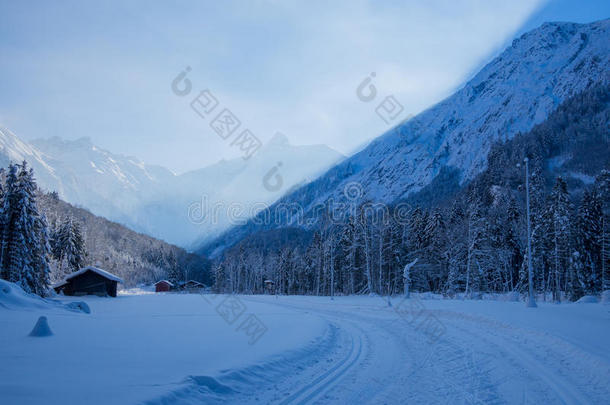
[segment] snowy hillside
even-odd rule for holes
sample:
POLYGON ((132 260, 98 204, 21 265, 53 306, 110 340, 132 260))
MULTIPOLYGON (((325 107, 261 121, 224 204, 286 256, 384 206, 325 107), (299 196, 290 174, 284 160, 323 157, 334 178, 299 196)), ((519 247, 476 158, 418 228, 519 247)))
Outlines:
MULTIPOLYGON (((351 167, 355 173, 342 181, 359 181, 366 190, 368 197, 378 201, 390 202, 420 189, 431 181, 444 165, 456 168, 462 173, 462 181, 470 179, 483 169, 490 146, 497 140, 510 138, 519 132, 525 132, 544 120, 553 109, 569 96, 579 92, 595 82, 608 82, 610 78, 610 19, 586 25, 567 23, 547 23, 515 40, 512 45, 485 67, 457 93, 383 136, 363 151, 344 163, 343 167, 351 167)), ((341 191, 340 183, 337 191, 341 191)))
POLYGON ((74 222, 79 224, 83 235, 86 258, 86 263, 99 266, 121 277, 125 282, 125 286, 133 286, 142 283, 153 283, 173 272, 179 271, 183 274, 188 274, 189 279, 194 279, 206 283, 210 282, 209 274, 210 266, 209 262, 200 256, 188 253, 183 249, 147 235, 135 232, 128 228, 99 216, 93 215, 87 210, 76 207, 57 198, 51 194, 39 194, 38 199, 38 206, 53 229, 60 226, 67 218, 72 218, 74 222))
POLYGON ((179 175, 159 166, 148 165, 136 158, 113 153, 97 147, 87 138, 69 141, 56 137, 25 142, 6 128, 0 128, 0 162, 4 168, 11 162, 27 161, 34 168, 37 181, 42 188, 51 191, 57 191, 62 199, 90 210, 95 214, 125 224, 138 231, 187 247, 196 240, 205 240, 227 228, 230 224, 224 216, 215 221, 199 221, 189 217, 189 207, 205 198, 210 204, 219 203, 226 207, 232 203, 243 203, 245 208, 256 202, 270 204, 295 185, 312 179, 342 158, 339 153, 323 145, 301 146, 291 145, 285 137, 277 135, 248 162, 240 158, 228 161, 222 161, 209 167, 179 175), (277 190, 263 187, 262 179, 278 163, 282 184, 277 190))
MULTIPOLYGON (((562 23, 547 23, 513 41, 512 45, 494 59, 461 89, 447 99, 382 135, 363 150, 330 170, 318 179, 282 199, 282 203, 299 204, 306 213, 314 207, 325 203, 331 199, 335 202, 345 201, 344 188, 355 181, 361 185, 360 201, 371 200, 377 202, 392 203, 411 195, 432 182, 443 171, 457 173, 457 181, 461 184, 471 179, 485 168, 487 155, 492 145, 499 140, 509 139, 519 132, 526 132, 543 121, 563 100, 595 84, 610 82, 610 19, 588 24, 562 23)), ((218 240, 214 249, 233 244, 247 234, 255 231, 256 227, 246 227, 226 234, 224 239, 218 240)))

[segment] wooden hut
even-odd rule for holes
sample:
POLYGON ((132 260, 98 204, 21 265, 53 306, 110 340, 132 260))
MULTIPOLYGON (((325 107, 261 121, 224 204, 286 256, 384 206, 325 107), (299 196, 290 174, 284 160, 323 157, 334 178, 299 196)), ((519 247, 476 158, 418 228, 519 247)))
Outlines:
POLYGON ((264 282, 265 288, 268 293, 273 294, 275 289, 275 282, 272 280, 266 279, 268 280, 264 280, 264 282))
POLYGON ((181 288, 189 292, 197 292, 202 290, 205 289, 205 285, 197 281, 193 280, 188 280, 188 281, 183 284, 182 284, 181 288))
POLYGON ((169 292, 174 286, 175 285, 167 280, 161 280, 154 284, 155 288, 155 292, 169 292))
POLYGON ((53 287, 57 293, 64 292, 62 293, 69 296, 90 295, 107 296, 116 297, 117 293, 117 283, 124 281, 115 275, 101 269, 91 266, 87 266, 71 274, 67 277, 62 282, 57 284, 53 287))

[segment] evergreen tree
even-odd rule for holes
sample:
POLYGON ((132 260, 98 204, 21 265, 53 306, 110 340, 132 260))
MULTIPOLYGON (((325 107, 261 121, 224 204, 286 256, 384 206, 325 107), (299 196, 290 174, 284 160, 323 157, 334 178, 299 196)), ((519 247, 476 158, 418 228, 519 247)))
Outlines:
POLYGON ((429 288, 433 290, 438 290, 446 276, 446 262, 447 254, 446 249, 447 243, 446 234, 447 236, 446 226, 441 211, 437 209, 428 217, 423 234, 423 238, 425 247, 425 259, 428 265, 428 270, 427 275, 429 288))
POLYGON ((601 174, 596 178, 595 185, 596 193, 597 193, 602 204, 601 233, 600 237, 601 251, 601 271, 603 299, 606 302, 610 301, 610 245, 608 233, 610 218, 610 170, 603 170, 601 174))
POLYGON ((357 258, 358 252, 361 247, 357 235, 357 226, 353 217, 350 217, 347 223, 343 228, 339 243, 340 249, 345 259, 344 263, 345 267, 345 273, 347 274, 348 282, 346 290, 347 294, 354 294, 356 291, 356 272, 358 271, 357 266, 357 258))
POLYGON ((35 247, 34 252, 33 267, 39 270, 38 281, 33 292, 41 296, 45 294, 47 288, 50 284, 51 280, 51 270, 49 260, 51 256, 51 251, 49 229, 45 215, 43 214, 35 224, 35 232, 38 236, 38 242, 35 247))
POLYGON ((578 219, 578 230, 577 245, 580 252, 581 263, 580 270, 577 276, 584 293, 590 295, 596 294, 601 291, 602 255, 602 223, 603 217, 600 199, 596 193, 592 191, 588 191, 584 193, 579 212, 578 219))
POLYGON ((570 210, 570 202, 566 182, 560 177, 558 177, 552 191, 550 198, 550 214, 552 221, 552 232, 553 250, 551 254, 554 269, 553 276, 554 282, 552 283, 553 299, 556 303, 560 301, 561 282, 564 281, 564 270, 568 264, 567 255, 569 248, 570 210))
POLYGON ((531 233, 532 255, 531 259, 533 270, 534 289, 543 293, 547 291, 548 286, 547 279, 549 265, 548 254, 552 249, 552 232, 551 228, 552 224, 552 219, 546 203, 544 181, 541 162, 535 160, 531 160, 532 168, 532 172, 530 176, 530 209, 531 233))
POLYGON ((482 214, 482 210, 481 203, 475 198, 471 198, 468 208, 467 217, 467 243, 466 286, 465 291, 468 296, 474 291, 480 291, 481 288, 482 274, 480 262, 485 254, 485 236, 486 221, 482 214))
POLYGON ((52 251, 54 257, 58 264, 56 279, 61 280, 71 273, 79 270, 84 264, 86 255, 84 242, 80 225, 70 217, 63 222, 53 236, 52 251))
POLYGON ((21 253, 26 250, 24 245, 23 247, 21 224, 19 217, 21 210, 19 206, 19 198, 17 174, 18 165, 10 164, 7 172, 5 191, 3 200, 2 221, 3 228, 2 241, 2 278, 11 282, 15 282, 19 281, 22 267, 22 260, 21 253))
POLYGON ((509 265, 511 272, 509 276, 511 290, 514 289, 519 279, 519 275, 521 264, 524 260, 523 255, 523 249, 520 242, 520 228, 523 228, 520 224, 521 216, 518 205, 513 197, 511 197, 507 210, 507 219, 504 237, 504 244, 509 253, 510 261, 509 265))
MULTIPOLYGON (((170 254, 166 259, 169 268, 168 275, 168 279, 172 284, 177 285, 182 281, 187 281, 185 279, 185 275, 181 273, 178 265, 174 255, 170 254)), ((221 277, 221 282, 225 281, 223 277, 221 277)), ((217 275, 217 283, 218 281, 218 273, 217 275)))
POLYGON ((36 201, 36 186, 32 170, 27 167, 25 160, 21 165, 10 165, 6 181, 6 191, 4 195, 1 221, 2 225, 2 253, 1 258, 2 276, 9 281, 17 283, 27 292, 43 295, 49 287, 48 238, 46 219, 40 216, 36 201))

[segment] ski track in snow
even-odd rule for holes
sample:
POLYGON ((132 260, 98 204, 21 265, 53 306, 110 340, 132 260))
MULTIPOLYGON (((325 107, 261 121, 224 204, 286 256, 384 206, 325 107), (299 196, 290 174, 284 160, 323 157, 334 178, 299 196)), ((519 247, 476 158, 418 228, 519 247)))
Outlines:
POLYGON ((250 301, 272 303, 303 313, 316 314, 328 323, 327 333, 303 349, 281 355, 267 363, 241 370, 227 370, 217 377, 190 377, 187 386, 148 404, 233 403, 249 403, 296 404, 359 403, 384 404, 425 403, 496 404, 513 403, 576 404, 605 403, 610 393, 610 365, 606 359, 589 353, 565 339, 543 332, 515 327, 489 318, 449 310, 430 310, 447 329, 438 341, 431 343, 422 331, 407 322, 379 299, 379 305, 344 305, 305 299, 295 302, 273 301, 255 297, 243 297, 250 301))

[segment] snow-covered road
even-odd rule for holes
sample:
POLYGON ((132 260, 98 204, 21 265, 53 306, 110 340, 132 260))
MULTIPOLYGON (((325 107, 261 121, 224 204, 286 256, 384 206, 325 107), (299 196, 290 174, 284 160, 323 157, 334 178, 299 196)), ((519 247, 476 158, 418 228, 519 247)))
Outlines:
POLYGON ((325 347, 325 354, 313 352, 309 367, 292 362, 286 365, 283 378, 274 381, 272 388, 256 389, 257 385, 240 391, 246 396, 235 395, 237 402, 246 401, 253 393, 265 403, 496 403, 560 403, 573 404, 606 403, 610 397, 610 342, 607 338, 610 327, 609 306, 569 304, 560 306, 542 304, 534 311, 514 302, 412 300, 405 302, 395 299, 391 308, 382 299, 371 297, 340 297, 331 302, 328 298, 298 297, 249 297, 246 301, 269 302, 307 314, 316 314, 326 321, 341 338, 328 341, 334 348, 325 347))
POLYGON ((610 306, 598 304, 542 304, 534 311, 517 302, 410 299, 406 301, 395 298, 391 307, 380 297, 300 297, 238 296, 231 310, 242 315, 234 320, 220 309, 228 302, 226 296, 204 297, 196 295, 159 294, 120 297, 116 299, 84 298, 91 308, 91 314, 76 313, 42 305, 5 301, 0 306, 0 364, 0 404, 53 403, 190 404, 211 403, 272 403, 276 404, 341 403, 401 404, 406 403, 600 403, 608 403, 610 388, 610 306), (46 338, 26 337, 38 315, 47 314, 54 336, 46 338), (258 329, 247 327, 250 313, 260 322, 258 329))
POLYGON ((542 305, 536 310, 527 309, 521 303, 485 301, 394 300, 390 308, 383 299, 372 297, 340 297, 331 302, 328 298, 306 297, 241 297, 247 303, 276 305, 296 312, 295 321, 305 316, 317 315, 327 324, 323 337, 307 348, 281 356, 275 361, 244 370, 229 370, 214 377, 214 385, 196 384, 150 403, 168 403, 177 401, 185 403, 214 402, 299 404, 310 403, 557 403, 575 404, 606 403, 610 395, 610 342, 605 338, 610 330, 609 307, 595 304, 542 305))

